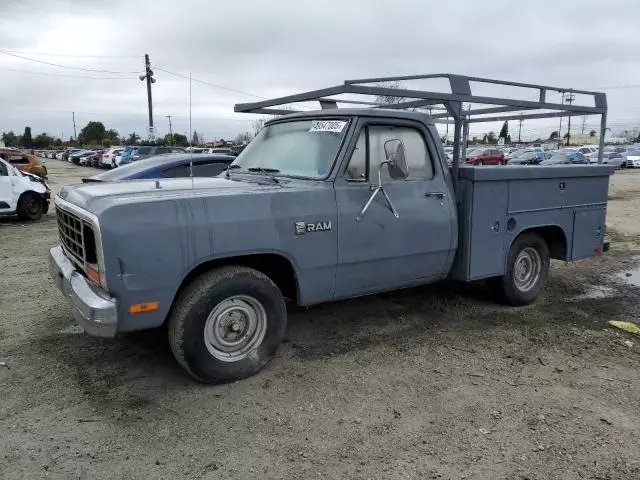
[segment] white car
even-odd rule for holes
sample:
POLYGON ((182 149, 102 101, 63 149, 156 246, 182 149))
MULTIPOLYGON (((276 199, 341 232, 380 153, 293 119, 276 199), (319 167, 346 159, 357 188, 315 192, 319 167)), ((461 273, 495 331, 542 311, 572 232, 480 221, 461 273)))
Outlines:
POLYGON ((627 154, 627 159, 626 166, 629 167, 640 167, 640 149, 630 149, 627 154))
POLYGON ((22 172, 0 158, 0 216, 17 215, 19 218, 27 220, 37 220, 48 211, 50 199, 50 189, 44 180, 34 175, 24 172, 22 172))
POLYGON ((579 148, 578 147, 577 151, 584 155, 587 159, 589 163, 597 163, 598 159, 598 149, 594 147, 590 146, 584 146, 579 148))
POLYGON ((102 155, 100 162, 100 166, 103 168, 115 168, 117 165, 116 161, 116 157, 121 154, 124 148, 122 147, 112 147, 105 151, 102 155))

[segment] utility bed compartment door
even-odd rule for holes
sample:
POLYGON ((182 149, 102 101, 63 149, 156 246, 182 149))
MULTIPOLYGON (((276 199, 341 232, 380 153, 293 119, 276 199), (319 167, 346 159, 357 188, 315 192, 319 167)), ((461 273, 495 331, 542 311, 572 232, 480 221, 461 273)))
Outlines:
POLYGON ((574 230, 571 254, 571 259, 576 260, 591 257, 596 253, 600 253, 604 241, 605 225, 605 218, 606 212, 605 208, 592 208, 594 209, 578 210, 574 211, 574 230))

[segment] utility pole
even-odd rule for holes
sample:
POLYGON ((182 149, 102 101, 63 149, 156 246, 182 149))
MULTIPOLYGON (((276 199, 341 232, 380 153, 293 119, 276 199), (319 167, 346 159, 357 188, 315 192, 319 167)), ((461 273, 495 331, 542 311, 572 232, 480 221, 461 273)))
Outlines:
POLYGON ((586 116, 583 116, 582 119, 582 126, 581 133, 584 134, 586 118, 586 116))
MULTIPOLYGON (((570 140, 571 120, 571 115, 569 115, 568 120, 568 125, 567 140, 566 145, 569 146, 570 140)), ((567 96, 566 100, 569 105, 571 105, 575 99, 575 95, 571 92, 568 92, 566 96, 567 96)))
POLYGON ((518 140, 519 145, 521 142, 521 131, 522 127, 523 119, 519 119, 519 125, 518 140))
POLYGON ((170 135, 170 145, 173 146, 173 137, 172 130, 171 115, 167 115, 166 118, 168 118, 169 123, 170 135))
POLYGON ((138 77, 142 81, 146 80, 147 93, 148 109, 149 131, 149 135, 150 139, 154 139, 155 135, 153 122, 152 99, 151 84, 156 81, 153 75, 150 62, 149 55, 145 53, 145 74, 138 77))
POLYGON ((75 112, 72 112, 73 127, 74 131, 74 141, 78 140, 77 139, 76 127, 75 118, 75 112))

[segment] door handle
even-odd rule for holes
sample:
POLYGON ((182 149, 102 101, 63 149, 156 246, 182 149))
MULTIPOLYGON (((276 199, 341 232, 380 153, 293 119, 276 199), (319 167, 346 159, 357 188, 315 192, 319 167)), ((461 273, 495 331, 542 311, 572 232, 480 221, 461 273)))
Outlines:
POLYGON ((425 197, 432 197, 440 199, 443 199, 446 195, 445 193, 439 192, 427 192, 425 195, 425 197))

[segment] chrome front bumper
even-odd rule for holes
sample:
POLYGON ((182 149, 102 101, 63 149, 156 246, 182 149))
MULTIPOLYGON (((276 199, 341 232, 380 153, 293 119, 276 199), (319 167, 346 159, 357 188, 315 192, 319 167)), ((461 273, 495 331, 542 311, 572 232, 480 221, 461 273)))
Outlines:
POLYGON ((85 278, 76 269, 75 265, 64 255, 62 247, 58 246, 50 249, 49 262, 50 274, 55 284, 63 293, 70 303, 73 317, 86 332, 92 335, 103 337, 115 337, 117 330, 117 309, 116 300, 112 298, 106 298, 96 293, 85 278))

